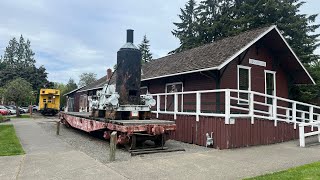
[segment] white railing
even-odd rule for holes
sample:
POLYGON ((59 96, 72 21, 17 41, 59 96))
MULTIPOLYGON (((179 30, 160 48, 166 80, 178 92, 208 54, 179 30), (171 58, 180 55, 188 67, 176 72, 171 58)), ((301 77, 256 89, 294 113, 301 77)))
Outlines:
POLYGON ((288 99, 262 93, 251 91, 228 89, 219 89, 217 90, 187 91, 188 92, 161 93, 152 95, 157 101, 156 107, 152 108, 152 112, 156 114, 158 119, 159 114, 170 114, 174 115, 174 119, 176 119, 178 115, 192 115, 196 116, 196 121, 199 121, 200 116, 224 117, 226 124, 233 124, 236 118, 250 118, 253 125, 256 118, 265 119, 274 121, 274 125, 277 126, 278 121, 292 123, 296 130, 297 125, 303 123, 311 123, 320 121, 320 107, 313 105, 288 99))
POLYGON ((319 125, 320 127, 320 121, 316 122, 308 123, 303 123, 299 124, 299 139, 300 147, 305 147, 305 138, 310 136, 317 135, 318 135, 318 142, 320 142, 320 130, 319 125), (309 127, 308 126, 312 128, 312 132, 305 133, 305 127, 309 127), (319 128, 318 129, 317 131, 313 131, 313 127, 315 126, 319 128))

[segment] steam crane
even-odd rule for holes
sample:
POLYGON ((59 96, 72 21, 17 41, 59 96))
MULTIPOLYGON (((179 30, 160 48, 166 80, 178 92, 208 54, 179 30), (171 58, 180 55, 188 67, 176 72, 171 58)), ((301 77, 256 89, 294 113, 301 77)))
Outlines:
POLYGON ((136 144, 140 144, 146 140, 152 140, 158 146, 163 145, 168 137, 169 131, 175 131, 176 127, 173 121, 153 119, 151 119, 151 107, 156 105, 156 102, 150 94, 140 95, 141 75, 141 52, 133 43, 133 30, 129 29, 127 32, 127 41, 120 49, 117 53, 117 64, 115 72, 116 78, 116 85, 110 84, 110 80, 103 88, 101 91, 97 91, 96 95, 97 99, 91 100, 90 105, 91 113, 80 112, 66 112, 60 113, 60 118, 64 124, 89 132, 98 131, 102 131, 105 139, 109 139, 112 131, 117 131, 117 144, 130 145, 131 149, 135 148, 136 144))

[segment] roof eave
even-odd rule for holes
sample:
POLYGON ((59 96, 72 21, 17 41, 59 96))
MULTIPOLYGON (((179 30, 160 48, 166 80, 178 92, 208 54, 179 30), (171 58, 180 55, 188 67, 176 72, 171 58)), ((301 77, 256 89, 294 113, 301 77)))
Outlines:
POLYGON ((143 81, 157 79, 161 78, 174 76, 188 74, 198 72, 213 70, 218 70, 218 67, 213 67, 209 68, 201 69, 196 70, 183 72, 171 74, 159 76, 149 78, 141 79, 141 81, 143 81))

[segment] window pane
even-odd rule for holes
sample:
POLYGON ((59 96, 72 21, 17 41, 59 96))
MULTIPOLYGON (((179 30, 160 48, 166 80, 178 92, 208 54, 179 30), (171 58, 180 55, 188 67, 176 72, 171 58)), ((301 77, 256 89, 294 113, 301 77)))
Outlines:
POLYGON ((249 90, 249 71, 248 69, 244 69, 240 68, 239 71, 239 89, 242 90, 249 90))

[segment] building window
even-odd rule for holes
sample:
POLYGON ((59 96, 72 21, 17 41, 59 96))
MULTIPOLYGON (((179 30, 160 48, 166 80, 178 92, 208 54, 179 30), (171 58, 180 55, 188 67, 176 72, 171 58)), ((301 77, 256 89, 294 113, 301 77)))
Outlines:
POLYGON ((46 103, 46 99, 43 99, 43 102, 46 103))
MULTIPOLYGON (((176 82, 172 83, 167 83, 165 87, 165 93, 184 92, 183 91, 183 83, 181 82, 176 82)), ((165 111, 173 111, 174 101, 174 96, 172 95, 166 95, 165 98, 165 111)), ((179 100, 178 101, 181 99, 181 105, 180 103, 181 108, 181 112, 183 112, 183 95, 178 95, 179 100)))
MULTIPOLYGON (((238 65, 237 77, 238 83, 238 90, 251 91, 251 67, 246 66, 238 65)), ((239 92, 238 94, 238 98, 243 99, 245 100, 239 100, 238 103, 241 104, 248 104, 248 101, 243 101, 249 99, 249 94, 244 92, 239 92)))
MULTIPOLYGON (((276 73, 275 71, 271 71, 265 70, 265 94, 269 95, 276 96, 276 73)), ((266 103, 271 104, 272 104, 272 98, 266 98, 266 103)))
POLYGON ((140 88, 140 95, 144 95, 149 94, 148 87, 146 86, 144 86, 140 88))

